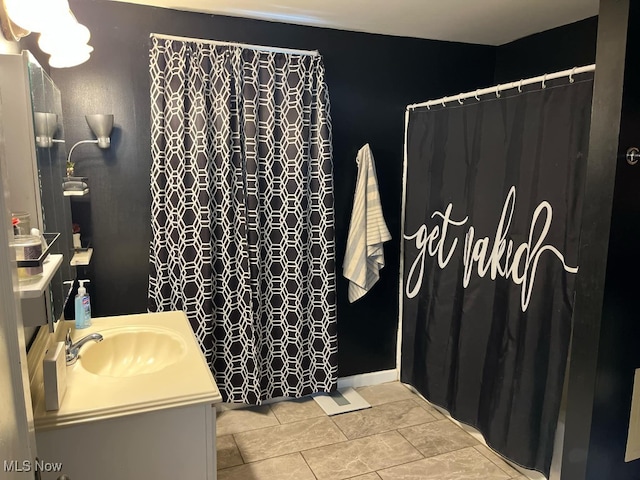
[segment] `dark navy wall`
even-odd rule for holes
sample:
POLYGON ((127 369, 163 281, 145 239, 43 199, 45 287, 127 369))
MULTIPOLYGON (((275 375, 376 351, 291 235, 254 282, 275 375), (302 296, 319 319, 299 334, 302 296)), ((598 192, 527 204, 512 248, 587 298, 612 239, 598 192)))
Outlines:
POLYGON ((589 65, 595 63, 596 44, 598 17, 594 17, 526 37, 504 45, 497 47, 496 56, 495 83, 506 83, 580 66, 589 65))
POLYGON ((489 47, 375 35, 169 10, 101 0, 71 0, 71 7, 80 22, 86 24, 92 32, 91 44, 96 48, 88 63, 68 70, 52 70, 52 76, 62 93, 67 144, 92 137, 83 116, 92 113, 114 113, 116 126, 110 150, 103 152, 91 145, 79 147, 74 156, 77 174, 90 176, 95 278, 93 308, 99 316, 141 312, 146 310, 150 229, 150 196, 149 187, 150 151, 148 51, 150 32, 301 49, 317 49, 323 55, 330 95, 333 126, 337 261, 338 269, 339 375, 343 376, 395 368, 398 307, 398 290, 404 110, 407 104, 490 85, 493 81, 495 48, 489 47), (382 205, 393 239, 385 245, 386 265, 380 281, 369 295, 351 306, 346 299, 347 288, 341 272, 356 174, 355 154, 367 142, 371 144, 377 165, 382 205))

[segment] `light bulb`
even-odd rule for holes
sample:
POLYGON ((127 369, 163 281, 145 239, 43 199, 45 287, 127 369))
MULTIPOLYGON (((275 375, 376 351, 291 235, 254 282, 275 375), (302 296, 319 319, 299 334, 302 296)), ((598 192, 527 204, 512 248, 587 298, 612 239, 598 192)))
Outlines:
POLYGON ((50 66, 54 68, 67 68, 79 65, 85 62, 90 58, 90 54, 93 50, 93 47, 86 45, 78 45, 72 48, 68 48, 63 51, 57 52, 50 56, 49 61, 50 66))
POLYGON ((48 29, 41 33, 38 42, 39 48, 44 52, 51 54, 62 52, 70 46, 81 45, 87 44, 90 39, 90 34, 89 29, 85 26, 76 22, 65 25, 61 28, 48 29))

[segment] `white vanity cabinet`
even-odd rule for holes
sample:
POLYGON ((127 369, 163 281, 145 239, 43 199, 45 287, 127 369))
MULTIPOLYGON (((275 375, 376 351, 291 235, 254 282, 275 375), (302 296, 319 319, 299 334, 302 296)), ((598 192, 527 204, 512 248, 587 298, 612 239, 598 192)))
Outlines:
POLYGON ((223 400, 214 379, 196 340, 186 316, 182 311, 95 318, 89 328, 75 331, 74 322, 59 322, 55 333, 40 344, 40 334, 29 353, 29 363, 36 366, 30 378, 38 454, 44 465, 63 464, 59 472, 42 472, 44 480, 56 480, 62 472, 74 480, 214 480, 216 476, 216 447, 215 404, 223 400), (51 342, 61 340, 70 327, 74 342, 89 334, 98 333, 104 337, 100 343, 92 342, 82 347, 77 363, 66 367, 66 391, 58 411, 45 410, 40 352, 50 348, 51 342))
MULTIPOLYGON (((171 480, 179 479, 198 480, 216 480, 215 409, 211 404, 199 404, 189 406, 166 409, 77 424, 50 430, 36 431, 39 458, 47 464, 62 463, 62 471, 73 480, 171 480)), ((43 472, 43 480, 56 480, 61 473, 43 472)))

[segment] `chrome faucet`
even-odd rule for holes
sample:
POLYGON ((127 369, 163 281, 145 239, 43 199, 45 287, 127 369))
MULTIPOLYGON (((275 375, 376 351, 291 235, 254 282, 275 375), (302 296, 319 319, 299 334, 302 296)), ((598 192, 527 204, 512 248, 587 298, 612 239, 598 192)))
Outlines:
POLYGON ((92 341, 100 342, 103 340, 103 336, 97 333, 93 333, 86 336, 82 338, 75 343, 72 342, 71 335, 71 328, 67 332, 65 339, 66 363, 68 365, 73 365, 77 360, 79 356, 79 352, 81 347, 88 342, 94 340, 92 341))

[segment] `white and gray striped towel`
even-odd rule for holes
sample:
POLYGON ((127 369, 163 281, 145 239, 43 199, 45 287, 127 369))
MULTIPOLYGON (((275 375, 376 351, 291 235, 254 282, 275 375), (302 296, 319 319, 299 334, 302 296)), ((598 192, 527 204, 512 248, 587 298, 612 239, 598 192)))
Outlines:
POLYGON ((379 279, 379 271, 385 266, 383 243, 391 239, 390 234, 384 220, 381 206, 374 160, 368 143, 359 150, 357 155, 358 173, 351 218, 343 267, 343 275, 349 280, 348 293, 348 298, 351 303, 365 295, 379 279))

